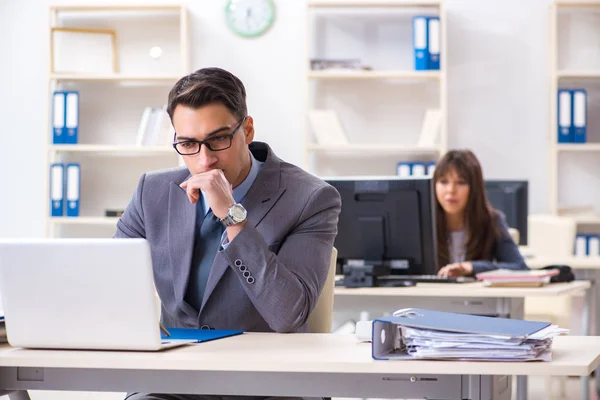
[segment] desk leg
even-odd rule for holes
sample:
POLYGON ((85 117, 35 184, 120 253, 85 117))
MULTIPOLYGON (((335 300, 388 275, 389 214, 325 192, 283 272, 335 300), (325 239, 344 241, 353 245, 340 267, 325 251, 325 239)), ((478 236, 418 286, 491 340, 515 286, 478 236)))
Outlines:
MULTIPOLYGON (((523 298, 513 298, 509 299, 499 299, 502 305, 498 308, 508 311, 509 318, 514 319, 524 319, 524 311, 525 303, 523 298)), ((528 394, 528 376, 516 376, 516 385, 517 391, 516 396, 517 400, 527 400, 528 394)))
MULTIPOLYGON (((592 282, 591 298, 589 299, 591 306, 587 307, 589 308, 590 315, 590 319, 593 317, 595 320, 593 332, 590 332, 594 335, 600 335, 600 319, 598 306, 596 303, 600 298, 600 269, 590 270, 590 277, 593 277, 592 282)), ((600 366, 595 369, 596 392, 598 397, 600 397, 600 366)), ((591 327, 591 321, 590 324, 591 327)))
POLYGON ((9 400, 31 400, 29 395, 27 391, 25 390, 22 390, 18 391, 12 392, 8 394, 9 400))
MULTIPOLYGON (((585 293, 582 314, 581 329, 582 335, 589 336, 590 334, 592 309, 594 298, 594 294, 596 290, 594 275, 593 271, 584 270, 584 278, 591 281, 591 286, 585 293)), ((580 379, 580 400, 586 400, 590 399, 589 386, 589 376, 582 376, 580 379)))
POLYGON ((511 376, 483 376, 466 376, 467 380, 465 381, 463 376, 463 394, 462 399, 475 400, 510 400, 512 395, 511 384, 511 376))

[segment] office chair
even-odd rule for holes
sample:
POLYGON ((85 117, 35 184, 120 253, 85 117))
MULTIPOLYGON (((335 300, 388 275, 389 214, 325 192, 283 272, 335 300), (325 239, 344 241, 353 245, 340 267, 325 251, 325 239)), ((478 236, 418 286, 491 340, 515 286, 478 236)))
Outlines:
POLYGON ((337 259, 337 250, 334 246, 332 250, 330 266, 326 281, 319 297, 316 305, 308 319, 309 330, 314 333, 330 333, 332 325, 333 304, 334 298, 335 275, 337 259))
POLYGON ((518 244, 520 240, 520 231, 514 228, 509 228, 508 230, 510 235, 514 242, 518 245, 518 244))

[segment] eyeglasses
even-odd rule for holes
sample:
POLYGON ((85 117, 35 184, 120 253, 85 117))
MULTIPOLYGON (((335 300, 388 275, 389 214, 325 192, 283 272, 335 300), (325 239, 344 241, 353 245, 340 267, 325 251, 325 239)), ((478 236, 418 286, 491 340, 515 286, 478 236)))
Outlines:
MULTIPOLYGON (((240 128, 247 117, 244 117, 233 130, 231 133, 223 135, 219 135, 211 137, 203 141, 195 140, 186 140, 178 142, 174 142, 173 145, 174 149, 181 155, 193 155, 199 153, 202 145, 205 145, 209 150, 214 152, 226 150, 231 147, 233 137, 240 128)), ((174 140, 177 138, 175 133, 174 140)))

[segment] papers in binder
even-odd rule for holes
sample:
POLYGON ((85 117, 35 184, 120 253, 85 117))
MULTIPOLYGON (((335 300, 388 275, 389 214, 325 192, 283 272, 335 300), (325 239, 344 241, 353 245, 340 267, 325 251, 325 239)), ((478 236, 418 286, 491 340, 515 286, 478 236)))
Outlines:
POLYGON ((374 359, 428 359, 490 361, 551 361, 552 338, 569 332, 549 323, 478 316, 418 309, 403 309, 395 312, 393 316, 373 321, 372 350, 374 359))
POLYGON ((408 328, 399 328, 408 354, 415 358, 422 358, 473 360, 518 361, 531 361, 536 360, 551 361, 551 350, 552 338, 568 331, 552 325, 524 340, 508 337, 488 335, 474 335, 450 332, 439 332, 422 329, 408 328))
POLYGON ((518 287, 533 287, 545 285, 550 282, 550 278, 559 274, 559 269, 535 270, 517 270, 499 269, 497 270, 483 272, 476 275, 477 279, 484 282, 485 286, 518 287))
POLYGON ((333 110, 320 110, 314 109, 309 111, 308 115, 310 123, 316 139, 319 144, 324 145, 329 145, 344 146, 348 145, 348 141, 338 118, 337 113, 333 110))

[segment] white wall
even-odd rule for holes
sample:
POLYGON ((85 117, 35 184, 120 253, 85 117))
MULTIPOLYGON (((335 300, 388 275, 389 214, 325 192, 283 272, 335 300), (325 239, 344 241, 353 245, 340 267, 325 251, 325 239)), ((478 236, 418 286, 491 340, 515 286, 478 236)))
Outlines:
MULTIPOLYGON (((548 211, 548 99, 547 28, 549 0, 447 0, 449 85, 449 146, 454 147, 470 147, 481 159, 486 177, 513 179, 521 178, 530 180, 530 212, 548 211)), ((47 168, 45 160, 47 79, 48 63, 47 10, 50 0, 0 1, 0 116, 3 123, 0 138, 0 164, 3 186, 0 207, 3 211, 0 223, 0 236, 42 236, 44 207, 47 197, 43 181, 47 168), (25 150, 18 150, 25 142, 25 150)), ((226 28, 223 15, 223 1, 205 0, 187 0, 191 12, 193 68, 218 66, 231 70, 243 80, 247 87, 250 112, 256 120, 257 139, 269 142, 281 158, 299 164, 303 162, 302 148, 305 122, 306 84, 304 79, 306 10, 302 0, 277 0, 277 20, 272 30, 260 39, 239 39, 226 28)))

